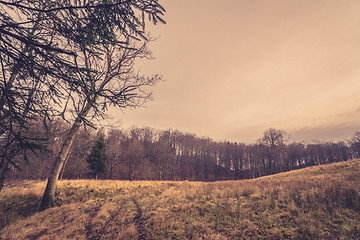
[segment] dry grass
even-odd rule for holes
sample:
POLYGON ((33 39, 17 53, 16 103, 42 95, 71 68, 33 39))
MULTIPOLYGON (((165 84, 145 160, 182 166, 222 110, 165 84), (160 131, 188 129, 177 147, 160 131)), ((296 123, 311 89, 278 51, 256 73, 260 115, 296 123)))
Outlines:
POLYGON ((41 213, 35 213, 44 187, 44 182, 27 181, 8 186, 0 195, 0 212, 3 224, 1 233, 2 239, 140 239, 213 239, 360 239, 360 159, 346 162, 314 167, 252 180, 209 183, 197 182, 104 181, 82 180, 60 181, 56 200, 59 206, 41 213))

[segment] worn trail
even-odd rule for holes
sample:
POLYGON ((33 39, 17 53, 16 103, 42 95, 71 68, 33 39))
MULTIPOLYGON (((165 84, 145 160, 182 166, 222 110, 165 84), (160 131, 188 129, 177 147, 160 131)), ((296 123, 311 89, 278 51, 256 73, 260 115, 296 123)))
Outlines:
POLYGON ((153 239, 151 235, 152 234, 148 232, 144 226, 144 220, 142 214, 142 210, 140 206, 134 197, 132 199, 137 209, 137 213, 134 219, 135 224, 138 232, 139 234, 138 240, 148 240, 153 239))
POLYGON ((99 211, 100 211, 101 207, 102 206, 97 206, 97 207, 91 210, 87 210, 86 213, 89 212, 89 218, 88 223, 85 228, 86 239, 91 240, 96 240, 100 238, 100 236, 94 236, 94 233, 92 227, 93 227, 92 224, 93 219, 94 219, 99 211))

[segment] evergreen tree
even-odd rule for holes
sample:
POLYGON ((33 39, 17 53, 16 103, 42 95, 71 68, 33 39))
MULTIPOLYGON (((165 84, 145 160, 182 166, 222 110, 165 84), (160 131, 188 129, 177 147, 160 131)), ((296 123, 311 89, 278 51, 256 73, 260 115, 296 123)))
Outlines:
POLYGON ((106 148, 105 141, 103 137, 100 137, 95 143, 90 153, 86 159, 92 172, 90 173, 96 178, 94 179, 98 179, 98 175, 101 173, 106 171, 106 163, 107 157, 106 152, 105 154, 106 148))

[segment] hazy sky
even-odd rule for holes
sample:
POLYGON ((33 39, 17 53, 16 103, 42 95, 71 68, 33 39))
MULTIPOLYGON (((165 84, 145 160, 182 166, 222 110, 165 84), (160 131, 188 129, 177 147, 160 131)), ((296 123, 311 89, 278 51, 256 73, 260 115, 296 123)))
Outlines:
POLYGON ((167 11, 165 18, 167 24, 149 28, 153 36, 160 38, 150 45, 156 60, 141 65, 142 71, 148 74, 157 73, 162 74, 165 80, 153 88, 154 100, 147 104, 147 108, 112 112, 112 116, 122 121, 122 127, 145 126, 162 129, 170 128, 203 136, 207 136, 215 140, 226 140, 249 143, 255 142, 265 130, 271 127, 287 131, 293 140, 340 140, 350 138, 356 130, 360 130, 360 0, 273 0, 269 1, 247 0, 168 0, 161 2, 167 11))

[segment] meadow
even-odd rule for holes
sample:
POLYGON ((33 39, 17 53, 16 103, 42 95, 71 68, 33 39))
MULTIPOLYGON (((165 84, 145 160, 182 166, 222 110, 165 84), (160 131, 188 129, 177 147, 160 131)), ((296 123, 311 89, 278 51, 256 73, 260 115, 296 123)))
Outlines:
POLYGON ((9 183, 0 194, 0 239, 360 239, 360 159, 343 162, 316 166, 290 172, 249 180, 213 182, 125 181, 91 180, 60 180, 57 191, 56 206, 38 214, 39 205, 45 185, 45 181, 22 181, 9 183))

